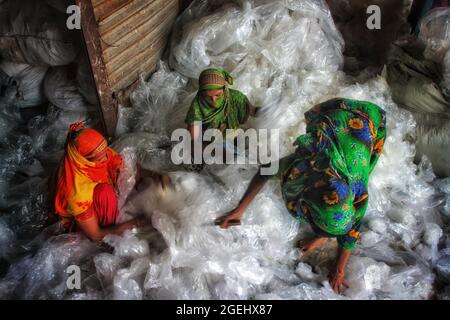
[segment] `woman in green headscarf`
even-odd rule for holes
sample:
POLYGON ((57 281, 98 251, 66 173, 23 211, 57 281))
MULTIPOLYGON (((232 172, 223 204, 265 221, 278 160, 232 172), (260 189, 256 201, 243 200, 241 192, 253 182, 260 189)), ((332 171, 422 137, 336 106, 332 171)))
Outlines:
MULTIPOLYGON (((369 176, 376 164, 383 149, 386 134, 385 123, 385 112, 378 106, 370 102, 347 99, 334 99, 319 104, 305 114, 307 125, 306 134, 298 137, 295 143, 298 147, 294 153, 280 160, 278 173, 272 177, 280 180, 282 195, 289 213, 302 222, 309 223, 317 236, 300 244, 300 248, 305 254, 319 247, 332 237, 336 237, 340 248, 340 253, 335 268, 330 274, 330 282, 334 290, 340 291, 344 280, 344 272, 347 262, 360 234, 361 224, 368 205, 368 186, 369 176)), ((259 173, 253 179, 237 208, 226 215, 218 218, 216 222, 223 228, 238 224, 245 210, 264 185, 268 178, 259 173)))
POLYGON ((204 131, 208 129, 217 129, 221 131, 226 140, 234 140, 233 130, 237 129, 246 122, 249 116, 255 116, 256 110, 250 103, 246 96, 242 92, 228 88, 233 84, 233 79, 230 74, 223 70, 218 68, 210 68, 205 70, 200 74, 199 81, 199 89, 197 95, 194 99, 188 112, 185 121, 191 134, 192 139, 196 139, 204 131))

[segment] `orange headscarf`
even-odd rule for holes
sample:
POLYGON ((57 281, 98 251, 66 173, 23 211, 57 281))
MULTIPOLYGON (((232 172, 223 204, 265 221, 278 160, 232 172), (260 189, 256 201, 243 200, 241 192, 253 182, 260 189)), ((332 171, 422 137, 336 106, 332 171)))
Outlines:
POLYGON ((64 157, 59 166, 57 174, 57 188, 55 200, 55 208, 57 213, 63 217, 74 217, 84 212, 91 206, 93 198, 93 192, 96 185, 100 183, 108 183, 112 185, 116 183, 118 173, 120 169, 122 162, 120 155, 110 148, 107 147, 107 143, 104 137, 98 132, 91 128, 85 128, 83 122, 72 124, 69 129, 64 157), (86 159, 92 157, 107 149, 107 160, 103 162, 93 162, 86 159))

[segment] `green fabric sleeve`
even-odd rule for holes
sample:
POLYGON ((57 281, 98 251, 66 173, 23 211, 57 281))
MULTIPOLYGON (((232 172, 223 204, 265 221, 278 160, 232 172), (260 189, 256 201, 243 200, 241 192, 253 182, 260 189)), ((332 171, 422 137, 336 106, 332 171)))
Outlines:
POLYGON ((352 250, 356 247, 357 243, 357 239, 358 240, 360 236, 361 220, 357 220, 353 225, 350 231, 345 235, 339 236, 337 237, 337 241, 340 247, 346 250, 352 250))
POLYGON ((203 119, 201 111, 198 105, 198 104, 195 103, 195 98, 190 107, 187 114, 185 119, 185 123, 189 125, 192 125, 194 122, 199 121, 201 122, 203 119))
POLYGON ((239 91, 230 89, 230 97, 232 106, 236 109, 237 115, 237 119, 239 123, 239 124, 243 124, 248 120, 249 114, 248 98, 241 92, 239 91))
POLYGON ((373 171, 383 150, 386 134, 386 119, 384 114, 382 114, 381 121, 381 123, 378 129, 377 134, 371 156, 370 163, 369 174, 373 171))
MULTIPOLYGON (((284 173, 288 171, 288 170, 296 159, 298 155, 292 154, 278 160, 279 163, 278 170, 276 173, 268 177, 269 180, 282 180, 283 178, 284 173)), ((270 163, 268 164, 262 165, 262 167, 270 167, 270 163)))

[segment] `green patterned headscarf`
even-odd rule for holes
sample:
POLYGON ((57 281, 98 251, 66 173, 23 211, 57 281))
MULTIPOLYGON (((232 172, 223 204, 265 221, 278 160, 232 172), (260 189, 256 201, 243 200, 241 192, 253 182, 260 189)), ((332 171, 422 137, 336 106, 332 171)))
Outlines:
POLYGON ((236 90, 229 89, 228 86, 233 84, 233 79, 229 73, 219 68, 210 68, 205 70, 200 74, 199 81, 199 90, 191 105, 185 121, 188 124, 192 124, 196 121, 200 121, 204 124, 208 124, 210 128, 214 128, 223 131, 226 129, 235 129, 239 128, 239 124, 245 122, 248 116, 247 100, 244 94, 236 90), (215 105, 211 105, 202 95, 202 91, 207 90, 214 90, 217 89, 224 89, 223 98, 219 99, 215 105))
POLYGON ((229 73, 221 69, 217 68, 208 68, 201 73, 199 77, 199 91, 206 90, 221 89, 225 89, 229 85, 233 85, 233 79, 229 73))

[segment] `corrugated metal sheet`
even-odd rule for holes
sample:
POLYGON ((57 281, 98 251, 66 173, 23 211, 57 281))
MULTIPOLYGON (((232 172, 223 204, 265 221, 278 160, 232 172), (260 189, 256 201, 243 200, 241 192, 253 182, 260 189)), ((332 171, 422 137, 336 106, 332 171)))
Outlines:
POLYGON ((139 79, 139 75, 146 77, 153 72, 167 42, 172 25, 179 11, 179 0, 123 0, 109 1, 93 0, 94 13, 97 20, 104 60, 111 88, 115 92, 125 89, 139 79))
POLYGON ((103 117, 108 134, 113 135, 117 119, 117 103, 126 104, 128 94, 139 80, 140 76, 146 78, 154 71, 167 43, 172 26, 178 14, 191 1, 173 0, 75 0, 81 8, 82 16, 82 29, 96 85, 103 117))

